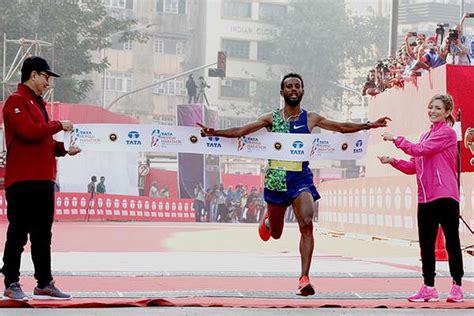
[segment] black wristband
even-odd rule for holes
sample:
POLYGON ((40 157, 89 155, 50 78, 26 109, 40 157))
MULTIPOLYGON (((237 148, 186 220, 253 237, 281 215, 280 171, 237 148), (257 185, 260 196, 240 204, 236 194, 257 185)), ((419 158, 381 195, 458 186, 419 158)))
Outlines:
POLYGON ((368 124, 372 122, 368 121, 364 124, 364 129, 367 130, 371 129, 370 128, 368 124))

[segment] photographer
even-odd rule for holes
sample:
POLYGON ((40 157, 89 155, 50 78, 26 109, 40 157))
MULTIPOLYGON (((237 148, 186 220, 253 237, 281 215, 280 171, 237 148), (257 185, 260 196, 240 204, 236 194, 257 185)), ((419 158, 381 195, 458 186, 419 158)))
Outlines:
POLYGON ((474 13, 465 13, 462 18, 459 24, 455 29, 449 30, 448 36, 445 40, 441 49, 441 54, 444 59, 450 64, 469 65, 471 61, 469 56, 470 52, 469 46, 464 44, 463 28, 464 22, 466 18, 474 17, 474 13))
POLYGON ((406 52, 412 59, 416 59, 416 57, 423 44, 425 41, 426 36, 423 34, 415 32, 408 32, 405 36, 405 42, 406 52), (409 38, 413 36, 414 37, 415 37, 414 47, 413 48, 413 44, 409 43, 409 38))
POLYGON ((429 69, 435 68, 445 64, 445 60, 440 56, 438 52, 437 39, 436 37, 428 37, 425 42, 420 49, 418 53, 418 60, 420 63, 424 63, 427 67, 429 69))
POLYGON ((453 30, 449 30, 448 37, 445 38, 443 46, 441 48, 441 58, 445 59, 446 63, 451 64, 468 65, 470 64, 469 53, 469 48, 465 45, 461 43, 458 30, 454 29, 453 30))
POLYGON ((365 82, 362 87, 362 91, 361 92, 362 96, 369 95, 373 96, 379 93, 379 90, 377 89, 375 81, 376 77, 375 73, 376 71, 375 69, 371 69, 368 74, 365 82))

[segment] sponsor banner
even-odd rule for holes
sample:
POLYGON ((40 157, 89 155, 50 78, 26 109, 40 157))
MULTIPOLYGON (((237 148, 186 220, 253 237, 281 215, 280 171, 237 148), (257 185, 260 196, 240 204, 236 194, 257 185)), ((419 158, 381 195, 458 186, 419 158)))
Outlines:
POLYGON ((255 133, 238 138, 227 138, 215 136, 205 137, 200 136, 200 129, 196 127, 155 125, 121 124, 77 124, 71 133, 66 133, 66 146, 75 145, 86 151, 167 152, 192 153, 218 155, 233 155, 246 157, 292 161, 323 160, 346 160, 361 159, 367 151, 368 132, 363 132, 348 134, 291 134, 260 132, 255 133))
MULTIPOLYGON (((96 194, 92 199, 88 193, 75 193, 59 192, 55 194, 55 220, 79 220, 83 221, 94 220, 146 221, 187 222, 195 221, 195 215, 192 199, 164 198, 152 198, 141 196, 115 195, 113 194, 96 194)), ((0 191, 0 221, 7 221, 7 207, 4 191, 0 191)))

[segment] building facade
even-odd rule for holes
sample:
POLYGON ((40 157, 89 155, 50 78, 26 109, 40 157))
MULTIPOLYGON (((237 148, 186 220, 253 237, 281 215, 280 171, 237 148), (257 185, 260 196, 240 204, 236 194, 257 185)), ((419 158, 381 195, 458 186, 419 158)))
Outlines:
POLYGON ((137 25, 134 30, 149 33, 149 39, 144 43, 128 41, 122 43, 120 33, 113 35, 111 39, 113 45, 99 53, 98 58, 106 58, 110 65, 105 73, 98 73, 93 77, 94 89, 86 100, 116 112, 134 116, 141 122, 154 122, 172 125, 176 124, 176 105, 184 103, 186 99, 185 78, 181 77, 127 96, 110 106, 115 99, 125 94, 163 79, 176 75, 192 67, 198 63, 197 56, 196 36, 200 1, 182 0, 102 0, 110 15, 126 17, 137 20, 137 25))
MULTIPOLYGON (((268 23, 268 19, 277 17, 284 18, 288 8, 288 0, 211 0, 204 3, 200 8, 200 26, 201 42, 199 54, 203 64, 211 63, 216 60, 217 51, 226 51, 227 61, 226 77, 222 79, 208 77, 206 71, 202 74, 211 87, 206 92, 210 104, 219 110, 221 128, 243 124, 256 118, 260 111, 254 107, 253 99, 259 89, 257 81, 270 79, 269 71, 274 71, 276 66, 269 63, 269 56, 271 48, 270 42, 278 33, 278 29, 268 23)), ((280 89, 276 87, 277 94, 280 89)))

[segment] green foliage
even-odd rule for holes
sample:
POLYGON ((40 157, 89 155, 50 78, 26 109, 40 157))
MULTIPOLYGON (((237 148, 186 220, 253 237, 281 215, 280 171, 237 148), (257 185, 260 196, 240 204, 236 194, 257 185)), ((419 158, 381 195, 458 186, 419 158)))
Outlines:
MULTIPOLYGON (((54 50, 43 46, 39 52, 32 51, 32 54, 37 54, 47 59, 54 70, 62 75, 60 79, 55 81, 55 100, 67 102, 77 102, 85 96, 91 87, 91 83, 84 80, 76 80, 74 76, 86 74, 92 71, 103 71, 108 65, 107 59, 94 60, 91 52, 98 52, 102 49, 111 45, 111 35, 120 33, 123 40, 133 40, 142 42, 147 40, 148 34, 137 31, 129 31, 137 24, 135 20, 119 18, 109 15, 101 0, 75 1, 43 0, 0 0, 0 9, 2 16, 0 23, 0 30, 5 33, 8 39, 36 39, 54 44, 54 50)), ((7 43, 7 65, 11 64, 19 47, 17 44, 7 43)))
MULTIPOLYGON (((280 29, 278 36, 271 42, 274 48, 270 56, 272 63, 283 65, 283 69, 273 75, 274 83, 279 91, 279 78, 289 72, 295 72, 301 74, 304 80, 305 95, 303 101, 307 109, 318 110, 323 98, 333 96, 336 88, 334 83, 344 78, 345 67, 359 67, 375 64, 377 58, 383 57, 386 51, 389 23, 388 18, 351 16, 347 11, 343 0, 295 0, 290 3, 290 9, 285 17, 267 21, 280 29)), ((252 103, 261 105, 270 104, 263 99, 269 96, 263 92, 263 88, 268 85, 268 82, 257 82, 257 87, 262 86, 252 103)), ((274 104, 269 105, 274 108, 274 104)))

